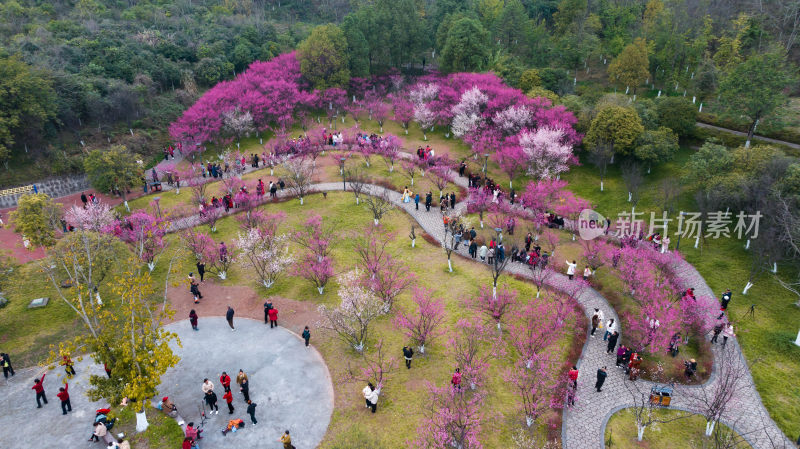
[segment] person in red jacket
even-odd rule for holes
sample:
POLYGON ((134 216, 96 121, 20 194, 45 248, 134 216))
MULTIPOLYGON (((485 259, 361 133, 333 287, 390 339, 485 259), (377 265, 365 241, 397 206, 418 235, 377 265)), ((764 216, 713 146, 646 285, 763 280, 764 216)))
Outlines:
POLYGON ((568 371, 568 375, 570 382, 571 385, 573 389, 577 389, 577 381, 579 373, 578 369, 574 364, 572 368, 568 371))
POLYGON ((229 414, 233 414, 234 410, 232 403, 233 398, 232 393, 230 389, 228 389, 226 393, 223 395, 223 399, 225 399, 229 410, 229 414))
POLYGON ((272 308, 268 310, 268 314, 270 323, 270 328, 273 328, 273 326, 277 328, 278 326, 277 320, 278 316, 278 312, 276 308, 272 308))
POLYGON ((230 386, 231 380, 229 376, 228 376, 226 372, 222 372, 222 374, 220 377, 220 382, 223 386, 225 392, 229 392, 231 391, 230 386))
POLYGON ((65 386, 59 388, 59 393, 57 393, 57 397, 61 400, 62 415, 66 415, 68 411, 70 412, 72 411, 68 389, 69 385, 65 381, 65 386))
POLYGON ((42 399, 46 405, 48 402, 45 394, 43 385, 43 381, 46 375, 46 373, 39 379, 35 379, 34 384, 32 388, 36 393, 37 408, 42 408, 41 401, 42 399))
POLYGON ((460 368, 456 368, 454 373, 453 374, 451 379, 451 383, 455 389, 460 391, 461 389, 461 385, 462 375, 460 371, 460 368))

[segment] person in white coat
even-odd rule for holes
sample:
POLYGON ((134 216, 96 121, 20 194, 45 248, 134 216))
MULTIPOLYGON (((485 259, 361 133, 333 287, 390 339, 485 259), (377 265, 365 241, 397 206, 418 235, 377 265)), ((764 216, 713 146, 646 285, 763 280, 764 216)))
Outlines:
POLYGON ((612 318, 607 321, 603 340, 606 341, 609 336, 615 332, 617 328, 617 323, 616 325, 615 319, 612 318))
POLYGON ((366 403, 366 407, 372 409, 371 412, 376 414, 377 402, 380 392, 380 391, 374 387, 370 382, 362 391, 364 395, 366 403))
POLYGON ((567 260, 566 263, 568 267, 567 270, 567 274, 569 278, 569 280, 573 280, 576 271, 577 265, 576 261, 572 260, 574 261, 571 262, 567 260))

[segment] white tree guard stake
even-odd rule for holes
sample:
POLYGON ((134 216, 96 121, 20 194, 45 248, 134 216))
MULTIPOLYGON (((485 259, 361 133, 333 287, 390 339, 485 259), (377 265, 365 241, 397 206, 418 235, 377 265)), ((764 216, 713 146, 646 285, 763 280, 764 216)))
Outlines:
POLYGON ((798 331, 798 335, 794 343, 795 345, 800 346, 800 331, 798 331))
POLYGON ((324 286, 322 287, 317 287, 317 289, 320 295, 322 295, 324 290, 324 286))
POLYGON ((300 197, 300 205, 303 205, 304 203, 304 198, 302 197, 300 197))
POLYGON ((423 344, 418 347, 420 354, 424 354, 425 352, 425 345, 423 344))
POLYGON ((631 202, 632 200, 632 193, 630 192, 628 192, 628 200, 626 201, 631 202))
POLYGON ((450 258, 448 258, 448 268, 450 273, 454 272, 453 271, 452 264, 450 258))
POLYGON ((128 200, 124 201, 124 206, 127 212, 131 212, 130 211, 129 205, 127 201, 128 200))
POLYGON ((602 193, 604 190, 604 183, 602 180, 600 183, 600 189, 602 193))
POLYGON ((748 281, 742 293, 744 295, 746 295, 750 288, 752 288, 754 284, 753 283, 748 281))
POLYGON ((148 262, 147 265, 148 268, 151 273, 154 269, 156 265, 155 261, 151 262, 148 262))
POLYGON ((225 271, 221 271, 218 273, 218 277, 222 280, 225 280, 227 277, 227 272, 225 271))
POLYGON ((412 238, 414 239, 411 239, 411 247, 414 248, 415 248, 415 244, 416 238, 412 238))
POLYGON ((744 248, 746 249, 744 250, 749 250, 750 246, 750 240, 749 238, 746 242, 746 244, 744 248))

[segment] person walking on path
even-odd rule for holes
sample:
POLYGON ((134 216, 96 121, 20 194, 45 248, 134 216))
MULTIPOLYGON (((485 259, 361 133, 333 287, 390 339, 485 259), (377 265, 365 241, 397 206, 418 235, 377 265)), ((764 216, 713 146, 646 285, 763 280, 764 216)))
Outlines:
POLYGON ((228 306, 226 314, 226 319, 232 331, 236 331, 235 330, 233 322, 234 314, 235 314, 234 309, 230 306, 228 306))
POLYGON ((62 360, 60 364, 64 366, 65 367, 65 371, 68 377, 70 378, 76 374, 76 373, 74 369, 74 363, 71 359, 69 355, 63 355, 62 360))
POLYGON ((577 390, 577 381, 579 374, 579 370, 578 370, 576 365, 573 365, 571 369, 568 372, 568 378, 571 386, 573 390, 577 390))
POLYGON ((310 331, 308 326, 305 326, 305 327, 302 333, 302 338, 303 338, 305 342, 305 346, 307 347, 309 346, 310 336, 311 336, 310 331))
POLYGON ((189 272, 188 279, 190 286, 190 291, 193 296, 195 304, 199 303, 199 300, 203 298, 202 294, 199 290, 199 285, 193 275, 194 274, 189 272))
POLYGON ((232 404, 233 399, 232 392, 228 389, 224 395, 223 396, 223 400, 224 398, 226 402, 229 410, 229 414, 233 414, 234 410, 235 410, 233 405, 232 404))
POLYGON ((402 352, 403 350, 403 355, 405 360, 405 364, 408 370, 409 369, 410 369, 413 357, 414 352, 412 348, 407 346, 404 346, 402 352))
POLYGON ((460 391, 461 387, 462 375, 460 371, 460 368, 456 368, 451 378, 451 383, 454 389, 460 391))
POLYGON ((731 323, 728 323, 722 332, 723 337, 723 341, 722 345, 724 348, 728 340, 728 338, 732 338, 735 337, 733 326, 731 323))
POLYGON ((419 207, 420 197, 419 193, 416 193, 414 199, 415 206, 415 210, 419 210, 419 207))
POLYGON ((719 323, 713 327, 713 335, 710 342, 713 344, 718 342, 718 338, 724 327, 724 323, 719 323))
POLYGON ((282 443, 284 449, 295 449, 295 448, 292 444, 289 430, 286 430, 284 434, 280 437, 278 441, 282 443))
POLYGON ((610 335, 614 333, 616 330, 616 324, 615 319, 612 318, 607 321, 603 340, 606 341, 610 335))
POLYGON ((607 354, 611 354, 613 351, 615 347, 618 340, 619 334, 617 331, 614 331, 608 339, 607 348, 607 354))
POLYGON ((11 362, 10 357, 7 353, 0 353, 0 365, 2 365, 4 377, 8 379, 10 371, 12 377, 15 375, 11 362))
POLYGON ((602 387, 605 381, 607 376, 606 368, 604 365, 602 368, 598 369, 597 374, 597 378, 595 386, 597 392, 601 392, 602 391, 602 387))
POLYGON ((66 415, 68 411, 71 412, 72 410, 70 399, 68 391, 69 386, 67 382, 65 382, 65 386, 59 388, 59 393, 57 393, 57 397, 61 400, 62 415, 66 415))
POLYGON ((619 345, 621 346, 617 349, 616 356, 616 361, 615 365, 616 367, 620 367, 620 365, 624 363, 624 360, 625 354, 627 350, 626 346, 622 345, 619 345))
POLYGON ((224 370, 220 377, 220 382, 223 387, 224 391, 227 392, 231 391, 230 387, 231 379, 224 370))
POLYGON ((248 405, 247 408, 247 412, 249 415, 251 419, 252 424, 255 425, 257 424, 257 421, 255 417, 255 411, 257 404, 248 399, 247 401, 246 401, 248 405))
POLYGON ((197 331, 198 329, 198 316, 195 310, 191 309, 189 315, 189 319, 193 330, 197 331))
POLYGON ((568 264, 567 273, 569 280, 573 280, 574 278, 575 273, 577 265, 576 261, 573 260, 571 263, 567 260, 566 262, 567 266, 568 264))
POLYGON ((720 308, 721 312, 717 319, 721 319, 724 315, 727 309, 727 308, 732 296, 732 291, 728 288, 723 294, 721 298, 721 306, 720 308))
POLYGON ((43 383, 46 373, 45 373, 38 379, 34 379, 34 384, 32 388, 35 391, 36 395, 37 408, 42 408, 41 401, 43 401, 46 405, 48 402, 44 390, 43 383))
POLYGON ((270 322, 270 329, 279 327, 277 321, 278 317, 278 312, 276 308, 271 308, 268 313, 270 322))
POLYGON ((268 325, 269 319, 269 312, 273 307, 272 301, 271 300, 267 300, 264 304, 264 323, 268 325))
POLYGON ((592 326, 590 334, 591 337, 594 338, 596 329, 600 325, 601 321, 599 315, 599 310, 595 308, 595 313, 592 315, 591 320, 591 324, 592 326))
POLYGON ((432 194, 433 193, 429 192, 426 194, 425 201, 425 207, 427 212, 430 212, 430 210, 432 202, 432 194))

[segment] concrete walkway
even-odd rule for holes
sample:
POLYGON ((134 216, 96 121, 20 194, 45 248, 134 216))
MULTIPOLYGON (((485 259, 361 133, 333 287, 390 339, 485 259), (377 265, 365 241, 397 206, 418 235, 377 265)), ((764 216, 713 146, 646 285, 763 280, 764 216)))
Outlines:
MULTIPOLYGON (((183 347, 173 347, 181 361, 164 375, 157 399, 166 395, 175 403, 182 417, 199 425, 203 394, 201 388, 203 377, 211 379, 218 397, 219 414, 208 415, 201 448, 281 449, 283 445, 276 440, 286 430, 290 430, 294 445, 299 449, 317 448, 327 430, 333 409, 333 387, 325 362, 313 347, 306 348, 298 336, 282 328, 270 329, 258 320, 234 319, 235 331, 231 331, 223 317, 208 317, 199 319, 199 331, 193 331, 187 320, 173 323, 165 327, 178 334, 183 347), (246 404, 234 380, 240 368, 249 375, 251 399, 257 404, 256 412, 257 426, 252 425, 246 411, 246 404), (231 376, 235 411, 233 415, 228 414, 219 377, 223 369, 231 376), (232 417, 246 421, 245 427, 224 437, 220 431, 232 417)), ((9 383, 0 379, 0 448, 16 449, 29 448, 103 448, 104 444, 88 442, 96 409, 107 407, 106 402, 90 402, 85 394, 90 374, 105 376, 102 366, 94 364, 87 358, 75 366, 78 375, 70 381, 69 390, 73 412, 63 416, 56 393, 63 382, 63 369, 59 368, 48 373, 44 381, 45 390, 49 403, 41 409, 36 409, 35 394, 31 389, 34 377, 40 377, 43 370, 30 369, 19 370, 9 383)))

